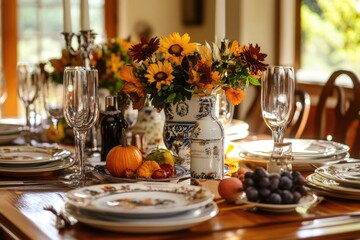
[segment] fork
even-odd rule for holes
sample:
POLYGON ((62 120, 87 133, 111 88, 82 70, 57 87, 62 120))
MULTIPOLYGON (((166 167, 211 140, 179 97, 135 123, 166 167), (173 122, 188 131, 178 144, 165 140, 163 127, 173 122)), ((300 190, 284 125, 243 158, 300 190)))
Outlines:
POLYGON ((53 205, 45 205, 43 208, 44 210, 49 211, 55 215, 56 216, 55 227, 58 229, 62 229, 66 226, 66 222, 65 221, 59 212, 55 209, 53 205))

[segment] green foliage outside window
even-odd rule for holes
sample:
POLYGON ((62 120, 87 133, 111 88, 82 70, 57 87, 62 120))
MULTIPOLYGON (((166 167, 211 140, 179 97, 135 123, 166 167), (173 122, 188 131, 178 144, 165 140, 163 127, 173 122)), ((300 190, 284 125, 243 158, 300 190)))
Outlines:
POLYGON ((330 72, 340 69, 344 69, 353 71, 360 77, 360 0, 302 0, 301 11, 301 37, 301 69, 326 72, 330 72))

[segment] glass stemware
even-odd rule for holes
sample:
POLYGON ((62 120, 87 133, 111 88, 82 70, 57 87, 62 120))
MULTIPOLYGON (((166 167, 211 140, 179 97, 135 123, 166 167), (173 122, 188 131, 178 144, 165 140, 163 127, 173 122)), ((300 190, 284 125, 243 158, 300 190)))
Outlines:
POLYGON ((5 101, 7 97, 6 83, 4 78, 3 77, 2 71, 0 71, 0 118, 2 118, 2 106, 5 101))
POLYGON ((63 113, 63 82, 58 82, 54 80, 51 76, 47 76, 49 77, 44 77, 43 81, 43 97, 44 107, 47 113, 50 117, 53 124, 54 125, 55 133, 58 134, 58 123, 60 119, 64 116, 63 113))
POLYGON ((96 69, 91 69, 83 67, 66 67, 64 73, 64 90, 63 94, 64 98, 64 117, 69 126, 73 128, 75 139, 75 151, 76 161, 78 166, 74 173, 67 177, 70 181, 70 185, 75 187, 88 185, 91 183, 89 179, 86 179, 84 166, 85 152, 85 146, 86 136, 89 129, 94 126, 98 118, 99 113, 98 84, 98 73, 96 69))
POLYGON ((294 111, 295 97, 295 81, 294 70, 292 67, 280 66, 268 66, 261 76, 261 106, 263 119, 272 132, 274 143, 282 143, 287 126, 291 120, 294 111))
POLYGON ((230 124, 233 118, 234 110, 234 105, 229 102, 226 97, 225 93, 218 93, 220 94, 216 94, 215 110, 215 114, 218 119, 222 124, 224 128, 230 124))
POLYGON ((34 102, 38 96, 40 76, 40 70, 38 65, 31 63, 19 62, 17 65, 17 90, 19 98, 21 99, 25 106, 26 114, 26 126, 29 133, 26 137, 26 142, 29 143, 30 133, 32 129, 32 125, 30 117, 30 107, 34 102))

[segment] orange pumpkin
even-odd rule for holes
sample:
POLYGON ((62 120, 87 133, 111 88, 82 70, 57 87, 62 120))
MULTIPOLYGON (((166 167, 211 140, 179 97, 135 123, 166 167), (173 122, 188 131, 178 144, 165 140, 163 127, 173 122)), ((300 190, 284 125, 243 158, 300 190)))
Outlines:
POLYGON ((106 160, 106 167, 109 172, 112 176, 121 177, 125 177, 125 173, 126 169, 130 170, 134 172, 135 172, 137 168, 141 165, 143 157, 141 152, 140 149, 135 146, 130 145, 128 145, 123 146, 119 145, 112 148, 107 155, 106 160))

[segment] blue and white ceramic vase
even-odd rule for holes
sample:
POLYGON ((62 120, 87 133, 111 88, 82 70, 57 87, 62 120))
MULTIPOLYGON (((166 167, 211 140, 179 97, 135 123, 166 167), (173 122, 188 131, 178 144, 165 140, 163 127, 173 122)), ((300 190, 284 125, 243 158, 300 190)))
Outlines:
POLYGON ((216 97, 212 95, 203 97, 199 100, 200 107, 196 122, 191 133, 190 138, 191 143, 190 148, 190 169, 192 178, 199 179, 222 179, 224 176, 224 129, 221 123, 216 116, 214 112, 214 108, 216 97))
POLYGON ((165 122, 163 132, 163 137, 165 146, 175 154, 176 158, 176 163, 182 166, 188 170, 190 170, 190 135, 192 131, 195 124, 199 117, 198 115, 200 107, 199 103, 200 99, 196 94, 191 99, 177 104, 170 104, 166 105, 164 109, 165 115, 165 122))

